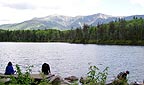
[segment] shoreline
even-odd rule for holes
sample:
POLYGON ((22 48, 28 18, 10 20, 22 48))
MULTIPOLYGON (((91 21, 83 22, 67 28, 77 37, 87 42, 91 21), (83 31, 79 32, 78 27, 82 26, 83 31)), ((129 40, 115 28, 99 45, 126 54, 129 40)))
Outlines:
MULTIPOLYGON (((71 76, 67 77, 64 78, 58 75, 52 75, 54 74, 46 75, 44 77, 40 74, 30 74, 31 78, 32 78, 36 81, 39 82, 44 79, 48 79, 50 83, 54 83, 58 82, 61 83, 57 85, 73 85, 74 82, 77 82, 78 84, 78 85, 83 82, 88 80, 85 79, 87 78, 85 77, 83 77, 79 78, 75 76, 71 76)), ((7 75, 0 73, 0 82, 6 83, 11 81, 10 80, 9 77, 10 79, 12 75, 14 78, 18 78, 18 74, 11 75, 7 75)), ((144 82, 140 82, 135 81, 131 82, 129 82, 125 85, 144 85, 144 82)), ((115 79, 114 80, 110 82, 106 82, 106 84, 104 85, 113 85, 113 81, 114 83, 115 81, 117 82, 120 80, 115 79)))
POLYGON ((96 42, 98 41, 94 42, 88 42, 90 41, 86 42, 74 41, 55 41, 41 42, 27 42, 19 41, 21 42, 13 41, 2 41, 4 42, 1 41, 0 43, 63 43, 76 44, 84 44, 88 45, 86 44, 100 45, 114 45, 127 46, 144 46, 144 41, 141 41, 141 43, 137 42, 133 43, 134 42, 127 40, 129 41, 121 41, 123 42, 117 41, 115 41, 111 40, 113 41, 108 41, 100 42, 102 41, 96 42), (128 42, 130 43, 125 43, 128 42))

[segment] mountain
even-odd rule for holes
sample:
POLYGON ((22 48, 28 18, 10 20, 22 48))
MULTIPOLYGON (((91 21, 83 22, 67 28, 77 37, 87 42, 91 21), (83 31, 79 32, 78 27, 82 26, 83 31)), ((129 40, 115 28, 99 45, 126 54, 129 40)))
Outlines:
POLYGON ((126 16, 113 16, 100 13, 97 14, 85 16, 80 16, 72 17, 68 16, 56 15, 51 15, 46 17, 38 18, 34 18, 30 20, 19 23, 13 24, 8 24, 0 25, 0 29, 11 30, 30 30, 45 29, 55 29, 64 30, 68 29, 75 28, 83 26, 83 24, 86 24, 95 26, 99 23, 109 23, 107 22, 118 20, 118 18, 126 18, 124 19, 129 20, 133 19, 134 16, 138 18, 142 17, 143 19, 144 17, 144 15, 140 15, 126 16))

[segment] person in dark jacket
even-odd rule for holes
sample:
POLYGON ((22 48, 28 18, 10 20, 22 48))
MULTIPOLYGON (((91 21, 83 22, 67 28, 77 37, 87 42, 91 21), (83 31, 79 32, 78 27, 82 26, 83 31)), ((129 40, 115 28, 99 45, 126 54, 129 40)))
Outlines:
POLYGON ((118 74, 117 78, 121 80, 126 80, 127 78, 128 73, 129 75, 129 71, 125 71, 127 72, 122 72, 118 74))
POLYGON ((42 65, 42 72, 46 75, 50 74, 51 73, 49 64, 45 63, 42 65))
POLYGON ((15 71, 14 70, 11 62, 9 62, 7 66, 5 71, 5 75, 10 75, 15 73, 15 71))

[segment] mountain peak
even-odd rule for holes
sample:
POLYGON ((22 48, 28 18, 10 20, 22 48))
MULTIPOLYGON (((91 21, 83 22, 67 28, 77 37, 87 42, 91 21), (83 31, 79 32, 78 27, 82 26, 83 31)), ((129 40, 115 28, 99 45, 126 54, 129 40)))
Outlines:
MULTIPOLYGON (((6 29, 13 30, 29 30, 27 29, 31 30, 44 29, 53 29, 57 28, 61 30, 65 30, 70 29, 73 27, 74 28, 81 27, 81 25, 85 24, 83 23, 90 25, 96 26, 99 23, 108 23, 112 21, 117 20, 117 18, 118 18, 122 18, 121 17, 117 16, 118 17, 114 16, 108 15, 100 13, 95 14, 86 16, 78 16, 74 17, 59 15, 56 14, 47 16, 46 17, 36 18, 36 17, 31 20, 28 20, 20 23, 8 25, 0 25, 0 29, 4 29, 8 30, 6 29)), ((129 20, 133 19, 133 16, 124 16, 126 17, 122 17, 123 18, 125 18, 125 20, 129 20)), ((140 15, 142 16, 135 16, 139 18, 140 17, 144 18, 144 15, 140 15)))
POLYGON ((55 15, 50 15, 46 17, 63 17, 63 15, 53 14, 55 15))
POLYGON ((98 16, 96 17, 107 19, 109 17, 113 17, 113 16, 100 13, 94 15, 98 16))

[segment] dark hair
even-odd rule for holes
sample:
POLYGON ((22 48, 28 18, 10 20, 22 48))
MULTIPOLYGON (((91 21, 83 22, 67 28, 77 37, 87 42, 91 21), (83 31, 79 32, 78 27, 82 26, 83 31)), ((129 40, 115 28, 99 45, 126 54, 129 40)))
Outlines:
POLYGON ((42 65, 42 72, 47 75, 50 73, 50 68, 49 64, 45 63, 42 65))
POLYGON ((10 62, 9 61, 8 66, 12 66, 12 63, 10 62))
POLYGON ((126 71, 127 74, 129 74, 129 71, 126 71))

